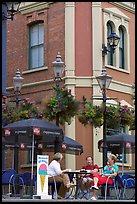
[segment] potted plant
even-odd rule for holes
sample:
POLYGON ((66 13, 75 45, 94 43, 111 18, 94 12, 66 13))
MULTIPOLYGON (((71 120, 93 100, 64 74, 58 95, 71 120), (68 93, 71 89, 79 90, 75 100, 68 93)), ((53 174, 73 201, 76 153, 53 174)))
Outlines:
POLYGON ((10 123, 24 119, 33 118, 42 118, 42 113, 40 113, 37 107, 36 107, 34 102, 31 102, 29 98, 27 98, 21 101, 20 102, 18 109, 16 106, 16 103, 10 102, 8 102, 4 104, 2 104, 2 119, 3 125, 6 125, 10 123))
MULTIPOLYGON (((123 106, 119 105, 117 106, 109 105, 111 106, 106 106, 106 120, 107 128, 117 129, 121 129, 119 128, 122 127, 126 125, 130 126, 132 125, 131 129, 132 127, 133 129, 134 119, 134 114, 127 106, 123 106)), ((88 103, 85 97, 83 97, 82 105, 80 110, 78 114, 78 118, 79 120, 83 125, 92 124, 95 126, 93 127, 100 127, 102 126, 104 122, 104 118, 103 114, 104 110, 103 103, 101 106, 93 105, 93 101, 89 101, 88 103)))
POLYGON ((133 120, 134 114, 133 116, 133 112, 129 109, 129 107, 125 105, 126 106, 121 106, 117 107, 119 108, 120 117, 121 121, 120 120, 121 126, 129 125, 130 126, 133 120))
POLYGON ((87 102, 86 98, 84 96, 83 99, 81 109, 78 114, 78 118, 81 124, 82 123, 85 127, 88 124, 92 124, 96 127, 99 127, 103 125, 103 113, 100 107, 96 105, 95 104, 94 106, 92 101, 87 102))
POLYGON ((76 100, 69 90, 65 88, 57 87, 53 86, 54 94, 56 94, 49 99, 47 101, 43 100, 43 106, 44 104, 43 113, 43 117, 49 119, 47 120, 52 121, 56 119, 56 115, 59 114, 59 123, 62 125, 64 125, 66 121, 69 124, 71 124, 71 120, 77 113, 79 109, 79 101, 76 100))

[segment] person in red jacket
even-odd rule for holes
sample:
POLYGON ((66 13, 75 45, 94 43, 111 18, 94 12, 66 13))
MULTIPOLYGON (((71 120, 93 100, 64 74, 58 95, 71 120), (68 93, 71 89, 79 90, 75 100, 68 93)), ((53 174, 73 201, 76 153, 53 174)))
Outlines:
POLYGON ((88 190, 91 186, 91 184, 93 180, 93 174, 99 171, 99 168, 97 164, 93 164, 93 158, 91 156, 87 156, 86 159, 86 165, 82 166, 82 168, 80 169, 85 170, 90 170, 91 172, 91 174, 83 174, 81 177, 81 186, 83 190, 88 190))

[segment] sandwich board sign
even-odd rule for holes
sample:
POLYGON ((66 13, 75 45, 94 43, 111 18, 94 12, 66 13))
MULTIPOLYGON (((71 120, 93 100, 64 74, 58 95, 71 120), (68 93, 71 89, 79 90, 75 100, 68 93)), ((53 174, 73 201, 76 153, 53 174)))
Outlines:
POLYGON ((51 197, 52 196, 48 195, 48 170, 49 156, 47 155, 37 155, 37 196, 40 196, 41 199, 50 199, 51 197))

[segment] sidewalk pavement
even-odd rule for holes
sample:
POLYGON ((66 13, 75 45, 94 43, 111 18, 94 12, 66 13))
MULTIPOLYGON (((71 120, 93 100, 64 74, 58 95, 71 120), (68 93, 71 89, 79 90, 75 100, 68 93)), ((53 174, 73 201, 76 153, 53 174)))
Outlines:
POLYGON ((111 199, 103 200, 105 199, 91 200, 89 198, 89 200, 82 198, 84 199, 32 199, 28 198, 12 197, 4 197, 3 195, 2 200, 2 202, 78 202, 76 203, 83 202, 125 202, 123 203, 128 202, 128 203, 131 202, 135 202, 135 200, 121 200, 111 199))
POLYGON ((123 203, 128 202, 128 203, 131 202, 135 202, 135 200, 98 200, 94 201, 96 200, 90 200, 82 199, 78 200, 80 199, 68 200, 63 200, 47 199, 16 199, 18 198, 14 199, 13 198, 11 199, 2 199, 2 202, 78 202, 76 203, 83 202, 100 202, 98 203, 103 202, 125 202, 123 203))

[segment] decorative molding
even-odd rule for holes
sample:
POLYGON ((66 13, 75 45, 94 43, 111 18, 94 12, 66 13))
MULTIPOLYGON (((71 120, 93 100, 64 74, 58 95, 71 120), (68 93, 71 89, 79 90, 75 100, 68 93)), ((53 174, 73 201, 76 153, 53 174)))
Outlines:
POLYGON ((48 67, 46 65, 45 67, 32 69, 31 70, 27 70, 22 72, 23 75, 32 73, 41 71, 46 70, 48 70, 48 67))
POLYGON ((122 12, 118 9, 116 8, 103 8, 103 11, 109 14, 111 13, 112 15, 118 17, 119 18, 123 18, 127 20, 128 22, 130 18, 127 16, 122 12))
MULTIPOLYGON (((71 92, 75 97, 75 2, 65 2, 65 66, 66 64, 65 71, 65 78, 64 76, 65 83, 65 87, 71 90, 71 92)), ((75 116, 70 125, 69 126, 66 122, 65 125, 65 135, 69 135, 71 138, 75 140, 75 116)), ((66 153, 65 160, 65 164, 67 168, 76 169, 76 156, 74 155, 67 155, 66 153)))
POLYGON ((65 2, 65 66, 66 64, 65 71, 65 76, 71 75, 70 74, 74 76, 75 72, 75 2, 65 2))
POLYGON ((120 8, 124 8, 122 9, 129 11, 127 12, 135 13, 135 8, 133 7, 128 6, 130 5, 125 5, 124 2, 109 2, 112 4, 120 8))
POLYGON ((75 2, 65 2, 65 7, 75 7, 75 2))
MULTIPOLYGON (((55 79, 49 79, 51 80, 40 81, 27 84, 23 84, 22 87, 23 88, 27 88, 32 86, 32 87, 40 85, 48 84, 55 81, 53 80, 55 79)), ((13 87, 7 87, 6 90, 12 90, 15 88, 13 87)))
MULTIPOLYGON (((94 87, 96 91, 97 90, 97 86, 99 88, 97 81, 95 77, 96 76, 86 77, 77 77, 71 76, 73 77, 63 77, 62 80, 66 80, 65 86, 68 88, 70 85, 71 87, 71 89, 75 87, 85 87, 89 88, 94 87)), ((132 92, 132 85, 124 83, 117 81, 116 81, 112 79, 109 90, 110 89, 112 90, 116 90, 117 92, 121 92, 129 94, 133 93, 132 92)), ((23 84, 22 88, 27 88, 32 86, 32 87, 40 85, 48 84, 54 82, 54 79, 49 79, 51 80, 47 80, 35 82, 27 84, 23 84)), ((8 91, 15 89, 13 88, 15 87, 9 87, 5 89, 8 91)), ((97 92, 95 92, 93 95, 97 94, 97 92)), ((73 90, 74 93, 73 93, 75 96, 75 91, 73 90)))
POLYGON ((28 2, 24 2, 27 3, 21 6, 20 7, 20 12, 25 15, 26 14, 28 14, 32 12, 37 11, 44 9, 48 8, 46 9, 48 9, 50 4, 52 3, 56 3, 54 2, 30 2, 32 3, 28 2))
POLYGON ((106 68, 109 68, 120 72, 130 74, 130 71, 128 70, 123 69, 119 68, 109 65, 105 65, 106 68))

